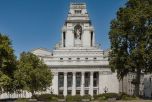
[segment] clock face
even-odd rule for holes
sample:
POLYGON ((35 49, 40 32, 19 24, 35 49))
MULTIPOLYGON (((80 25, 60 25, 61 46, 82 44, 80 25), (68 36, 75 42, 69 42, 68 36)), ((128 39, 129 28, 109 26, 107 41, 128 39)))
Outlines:
POLYGON ((82 31, 82 27, 80 25, 76 25, 74 29, 75 40, 76 39, 80 39, 81 40, 82 31))

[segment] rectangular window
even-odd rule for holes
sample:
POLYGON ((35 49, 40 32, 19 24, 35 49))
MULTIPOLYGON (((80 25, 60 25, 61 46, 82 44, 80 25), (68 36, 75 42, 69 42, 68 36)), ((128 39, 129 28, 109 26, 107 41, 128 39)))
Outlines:
POLYGON ((83 86, 88 87, 89 87, 90 83, 90 72, 86 72, 85 75, 85 85, 83 86))
POLYGON ((71 59, 73 58, 68 58, 69 61, 73 60, 71 59))
POLYGON ((85 95, 88 95, 89 94, 89 90, 85 90, 85 95))
POLYGON ((64 83, 64 77, 63 73, 59 73, 58 81, 59 79, 58 84, 59 87, 63 87, 64 83))
POLYGON ((76 73, 76 87, 80 87, 81 85, 81 73, 76 73))
POLYGON ((77 61, 80 61, 80 58, 77 58, 77 61))
POLYGON ((94 61, 95 60, 98 58, 94 57, 94 61))
POLYGON ((76 90, 76 95, 80 95, 80 90, 76 90))
POLYGON ((59 95, 63 95, 63 90, 59 90, 59 95))
POLYGON ((60 58, 60 61, 63 61, 63 58, 60 58))
POLYGON ((67 85, 68 87, 72 87, 72 73, 68 73, 67 76, 67 85))
POLYGON ((93 82, 93 86, 96 87, 97 87, 97 80, 94 80, 93 82))
POLYGON ((75 10, 75 14, 81 14, 82 11, 80 10, 75 10))
POLYGON ((88 60, 88 58, 85 58, 85 60, 88 60))

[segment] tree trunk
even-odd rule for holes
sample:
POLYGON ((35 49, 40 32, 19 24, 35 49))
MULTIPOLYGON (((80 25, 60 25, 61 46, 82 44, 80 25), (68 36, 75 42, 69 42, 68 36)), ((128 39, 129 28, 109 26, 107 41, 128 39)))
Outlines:
POLYGON ((142 69, 138 68, 136 73, 136 77, 135 90, 135 94, 134 92, 135 96, 139 97, 140 87, 140 80, 141 74, 141 70, 142 69))

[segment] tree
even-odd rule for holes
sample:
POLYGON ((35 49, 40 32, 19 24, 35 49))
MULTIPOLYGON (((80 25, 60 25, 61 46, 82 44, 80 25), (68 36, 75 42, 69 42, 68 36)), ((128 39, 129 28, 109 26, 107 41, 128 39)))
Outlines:
POLYGON ((13 74, 16 68, 16 58, 14 54, 14 51, 12 47, 12 44, 8 36, 4 35, 0 33, 0 87, 1 93, 5 92, 9 92, 9 93, 14 91, 12 87, 13 85, 12 86, 13 80, 13 76, 14 76, 13 74))
POLYGON ((110 66, 112 70, 113 71, 117 70, 118 77, 121 81, 122 80, 124 76, 128 74, 130 72, 136 73, 135 84, 135 95, 139 97, 139 88, 141 72, 152 72, 152 0, 128 0, 128 1, 125 6, 119 9, 117 13, 117 17, 111 22, 111 29, 109 33, 109 36, 111 44, 111 49, 109 61, 110 61, 110 66))
POLYGON ((51 71, 48 67, 48 66, 44 64, 42 60, 41 60, 35 55, 29 52, 25 52, 21 53, 19 61, 18 68, 16 71, 14 76, 16 80, 15 79, 16 88, 18 91, 21 90, 25 90, 32 93, 33 96, 36 93, 34 92, 44 91, 49 87, 51 86, 52 80, 52 75, 51 71))

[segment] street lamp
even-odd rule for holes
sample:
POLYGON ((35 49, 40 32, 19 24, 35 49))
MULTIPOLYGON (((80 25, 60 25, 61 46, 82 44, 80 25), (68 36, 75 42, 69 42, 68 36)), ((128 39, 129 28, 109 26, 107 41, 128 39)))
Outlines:
POLYGON ((50 89, 50 93, 53 94, 53 90, 54 91, 52 87, 50 89))
POLYGON ((105 85, 104 92, 107 93, 108 91, 108 89, 105 85))

